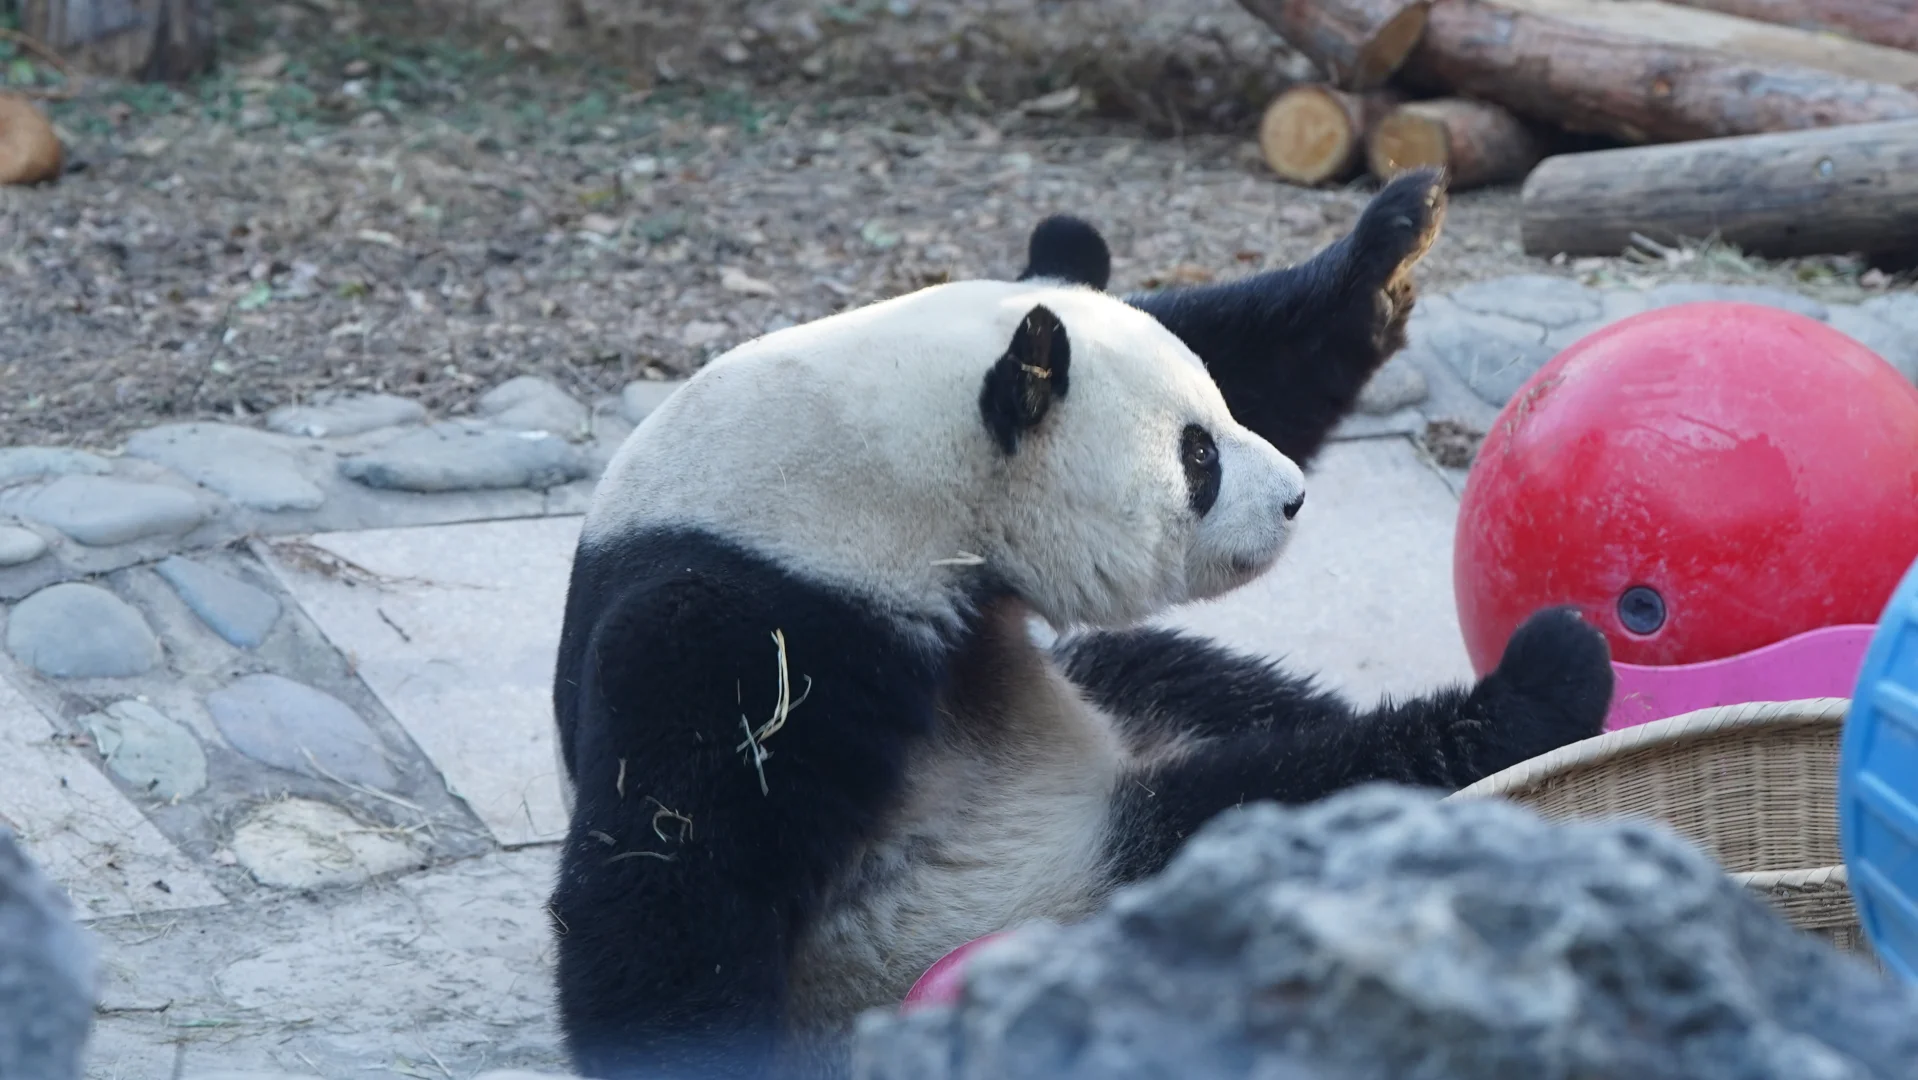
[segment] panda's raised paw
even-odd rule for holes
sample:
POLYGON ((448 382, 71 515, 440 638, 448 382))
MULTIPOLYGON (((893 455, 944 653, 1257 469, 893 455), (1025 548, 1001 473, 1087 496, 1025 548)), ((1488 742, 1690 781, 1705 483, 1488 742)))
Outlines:
POLYGON ((1515 755, 1512 763, 1601 733, 1611 704, 1615 677, 1608 646, 1601 632, 1583 620, 1571 607, 1540 610, 1520 625, 1506 645, 1497 668, 1480 684, 1492 712, 1492 722, 1501 728, 1515 755))
POLYGON ((1374 293, 1374 339, 1377 349, 1388 355, 1403 346, 1406 322, 1417 299, 1412 270, 1438 239, 1448 204, 1443 171, 1436 169, 1421 169, 1407 172, 1387 183, 1366 207, 1350 235, 1349 257, 1356 261, 1355 279, 1374 293))
POLYGON ((1442 228, 1448 201, 1443 171, 1434 167, 1406 171, 1385 184, 1365 207, 1352 231, 1354 256, 1362 262, 1361 274, 1384 287, 1406 277, 1435 243, 1442 228))

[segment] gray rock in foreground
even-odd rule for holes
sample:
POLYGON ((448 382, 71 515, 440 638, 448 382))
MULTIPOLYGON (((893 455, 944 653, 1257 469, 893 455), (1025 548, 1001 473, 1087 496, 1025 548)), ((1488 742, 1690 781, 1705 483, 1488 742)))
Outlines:
POLYGON ((1636 821, 1553 825, 1519 807, 1496 801, 1442 803, 1420 793, 1375 785, 1291 811, 1261 804, 1220 816, 1194 837, 1163 875, 1121 892, 1106 911, 1073 928, 1034 926, 976 957, 960 1004, 905 1015, 872 1012, 859 1023, 854 1075, 864 1080, 1035 1080, 1308 1076, 1328 1080, 1805 1080, 1907 1079, 1918 1056, 1918 995, 1788 925, 1672 832, 1636 821))
POLYGON ((55 885, 27 858, 10 830, 0 827, 0 1077, 40 1080, 75 1080, 83 1074, 84 1053, 91 1030, 96 993, 97 957, 95 946, 74 921, 68 903, 55 885))

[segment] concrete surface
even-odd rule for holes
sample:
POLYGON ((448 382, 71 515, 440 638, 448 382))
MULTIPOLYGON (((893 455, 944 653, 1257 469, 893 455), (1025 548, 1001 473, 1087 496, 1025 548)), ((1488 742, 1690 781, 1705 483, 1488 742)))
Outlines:
POLYGON ((90 1077, 124 1080, 171 1080, 225 1071, 280 1072, 332 1078, 398 1076, 464 1079, 485 1068, 528 1067, 566 1071, 550 1016, 550 943, 544 910, 555 852, 545 847, 483 856, 361 887, 297 893, 245 907, 110 920, 93 924, 103 946, 103 994, 90 1056, 90 1077))
MULTIPOLYGON (((123 571, 112 580, 154 621, 170 660, 147 679, 57 684, 0 660, 0 753, 15 765, 0 792, 0 816, 23 832, 29 850, 76 899, 102 943, 106 983, 89 1065, 91 1076, 188 1080, 224 1075, 471 1077, 496 1068, 565 1071, 550 1011, 550 945, 545 910, 557 838, 564 829, 551 751, 550 679, 578 517, 547 517, 322 533, 195 554, 275 592, 286 611, 259 648, 236 648, 207 629, 150 569, 123 571), (214 687, 275 670, 328 690, 377 727, 409 780, 395 789, 279 766, 247 773, 200 701, 214 687), (147 701, 180 721, 208 749, 208 791, 182 801, 134 790, 90 744, 84 720, 117 700, 147 701)), ((1454 618, 1449 578, 1455 490, 1403 434, 1336 441, 1308 476, 1308 499, 1291 552, 1269 576, 1228 598, 1173 613, 1168 620, 1262 654, 1280 655, 1363 703, 1470 677, 1454 618)))
POLYGON ((6 762, 6 782, 0 785, 0 821, 18 833, 31 858, 56 882, 65 888, 82 917, 103 917, 223 904, 226 899, 170 841, 69 741, 58 737, 56 727, 6 679, 0 663, 0 754, 6 762))
POLYGON ((518 844, 557 839, 566 825, 555 769, 550 701, 554 658, 579 518, 567 517, 327 534, 312 543, 388 580, 374 588, 274 563, 275 572, 331 640, 356 661, 359 673, 501 843, 518 844))

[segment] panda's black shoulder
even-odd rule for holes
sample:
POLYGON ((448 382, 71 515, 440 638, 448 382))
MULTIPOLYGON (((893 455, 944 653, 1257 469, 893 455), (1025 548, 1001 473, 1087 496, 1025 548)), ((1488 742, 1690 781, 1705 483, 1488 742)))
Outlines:
POLYGON ((1061 214, 1044 218, 1034 229, 1029 240, 1026 266, 1018 280, 1047 279, 1104 290, 1110 278, 1111 260, 1108 245, 1095 227, 1077 216, 1061 214))
POLYGON ((763 701, 784 662, 793 681, 813 683, 813 714, 833 713, 855 727, 872 715, 899 714, 907 701, 927 707, 945 658, 877 605, 797 572, 760 553, 698 529, 658 527, 594 537, 576 551, 557 666, 555 703, 566 757, 578 767, 582 736, 596 743, 587 753, 606 753, 608 739, 623 752, 642 752, 676 722, 704 727, 714 710, 736 727, 740 711, 763 713, 770 703, 763 701), (626 723, 637 708, 650 719, 644 726, 626 723))

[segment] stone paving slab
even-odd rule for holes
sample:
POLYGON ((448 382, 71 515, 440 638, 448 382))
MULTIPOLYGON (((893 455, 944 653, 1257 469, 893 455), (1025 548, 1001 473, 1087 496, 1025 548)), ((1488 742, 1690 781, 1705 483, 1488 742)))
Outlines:
POLYGON ((1384 695, 1410 695, 1473 677, 1457 622, 1452 586, 1453 533, 1458 506, 1455 494, 1407 438, 1349 440, 1329 445, 1306 476, 1306 500, 1291 547, 1267 575, 1226 597, 1180 610, 1164 621, 1260 654, 1285 658, 1295 671, 1320 674, 1320 685, 1351 695, 1356 703, 1369 703, 1384 695))
POLYGON ((557 849, 540 846, 470 859, 358 889, 286 895, 270 901, 207 911, 106 920, 92 925, 102 951, 102 1001, 89 1055, 89 1076, 101 1080, 168 1080, 249 1072, 328 1077, 470 1077, 483 1070, 515 1067, 566 1071, 551 1008, 552 943, 545 910, 557 849))
POLYGON ((68 891, 81 918, 160 912, 225 904, 226 898, 75 746, 60 737, 54 724, 0 673, 0 760, 4 760, 6 779, 0 783, 0 819, 15 830, 46 874, 68 891))
POLYGON ((274 563, 277 574, 331 641, 354 659, 359 674, 433 761, 450 786, 503 844, 521 844, 563 836, 566 822, 556 770, 550 694, 568 574, 581 518, 569 517, 324 534, 309 542, 388 580, 370 585, 274 563))
POLYGON ((68 756, 87 762, 229 899, 240 901, 281 889, 339 883, 493 849, 493 838, 452 795, 428 758, 270 572, 247 551, 193 551, 165 575, 156 563, 39 591, 0 617, 0 632, 15 690, 38 707, 68 756), (140 670, 99 666, 75 675, 70 664, 49 663, 73 643, 99 648, 106 640, 92 625, 101 602, 121 613, 161 660, 140 670), (234 633, 243 617, 265 616, 268 600, 275 616, 234 633), (85 591, 90 603, 66 605, 59 591, 85 591))

